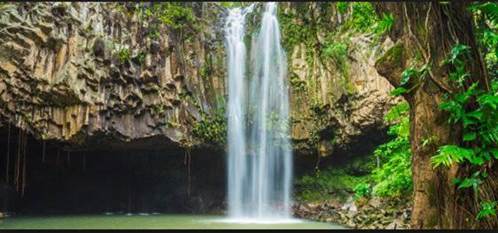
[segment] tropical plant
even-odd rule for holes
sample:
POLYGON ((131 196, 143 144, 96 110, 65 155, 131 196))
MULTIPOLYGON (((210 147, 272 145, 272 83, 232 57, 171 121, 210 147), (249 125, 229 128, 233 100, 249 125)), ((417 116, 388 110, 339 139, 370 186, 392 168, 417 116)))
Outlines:
POLYGON ((374 181, 373 194, 377 196, 398 196, 410 193, 412 189, 411 158, 409 135, 409 120, 408 116, 409 108, 408 103, 404 102, 393 107, 385 116, 385 121, 393 125, 389 128, 388 133, 393 139, 384 144, 380 145, 374 152, 374 155, 383 163, 378 167, 372 171, 372 176, 374 181))
MULTIPOLYGON (((431 158, 434 167, 448 167, 455 164, 465 164, 469 166, 472 174, 468 177, 459 177, 453 181, 459 189, 472 188, 477 198, 479 198, 478 188, 488 176, 488 172, 489 166, 485 165, 496 161, 498 158, 498 114, 496 114, 498 109, 498 81, 493 79, 489 91, 482 88, 476 83, 468 84, 468 79, 470 75, 466 70, 465 60, 471 48, 465 45, 458 44, 453 47, 448 57, 442 64, 449 66, 450 71, 449 76, 450 81, 460 88, 461 90, 448 95, 446 99, 440 106, 441 109, 449 113, 448 122, 454 125, 461 125, 462 129, 462 143, 458 145, 444 145, 439 148, 438 153, 431 158)), ((477 219, 481 220, 486 216, 491 216, 492 210, 489 205, 481 205, 481 211, 477 215, 477 219)), ((482 203, 492 203, 494 200, 482 200, 482 203)))

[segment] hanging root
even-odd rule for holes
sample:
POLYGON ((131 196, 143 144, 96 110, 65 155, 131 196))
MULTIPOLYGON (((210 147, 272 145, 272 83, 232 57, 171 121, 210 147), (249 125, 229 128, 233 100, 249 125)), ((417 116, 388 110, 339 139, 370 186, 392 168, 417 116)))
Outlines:
POLYGON ((83 157, 82 170, 85 171, 86 169, 86 156, 84 153, 83 157))
POLYGON ((22 177, 21 195, 23 198, 26 185, 26 172, 27 174, 26 165, 27 161, 26 160, 27 151, 28 139, 27 135, 25 133, 24 142, 23 159, 22 177))
POLYGON ((45 163, 46 149, 46 143, 47 142, 43 141, 42 146, 42 163, 45 163))
POLYGON ((190 197, 191 191, 191 155, 190 148, 187 148, 185 151, 184 164, 187 168, 187 196, 190 197))
POLYGON ((67 151, 67 164, 69 168, 70 166, 70 160, 71 162, 70 157, 70 151, 67 151))
POLYGON ((58 147, 57 151, 56 162, 57 167, 59 165, 60 155, 60 149, 58 147))
POLYGON ((9 176, 10 158, 10 141, 11 129, 11 125, 9 122, 8 127, 8 131, 7 144, 6 161, 6 176, 5 181, 8 186, 9 183, 9 176))
POLYGON ((21 150, 22 149, 21 145, 22 139, 22 131, 20 126, 18 134, 17 154, 16 160, 15 175, 15 179, 16 191, 19 191, 19 187, 20 171, 21 150))

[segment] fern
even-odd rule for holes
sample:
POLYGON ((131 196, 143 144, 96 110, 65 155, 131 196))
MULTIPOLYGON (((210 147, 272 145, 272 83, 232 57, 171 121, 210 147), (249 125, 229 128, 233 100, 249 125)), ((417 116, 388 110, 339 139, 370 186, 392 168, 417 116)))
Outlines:
POLYGON ((491 22, 495 24, 497 24, 498 22, 498 5, 495 3, 491 2, 487 2, 485 3, 478 3, 472 4, 469 8, 472 12, 480 11, 485 15, 486 15, 491 22))
POLYGON ((386 114, 385 119, 386 123, 395 123, 388 129, 388 134, 394 138, 390 141, 381 145, 374 151, 374 155, 382 161, 382 165, 372 171, 372 176, 374 180, 373 194, 379 196, 397 196, 411 192, 412 188, 411 159, 411 154, 409 138, 409 127, 410 123, 408 118, 409 106, 405 101, 395 106, 386 114))
POLYGON ((458 146, 454 145, 446 145, 440 147, 437 154, 431 158, 431 162, 434 168, 436 168, 442 165, 448 167, 452 165, 454 163, 459 163, 463 161, 467 158, 469 158, 473 155, 473 151, 469 149, 462 148, 458 146))
POLYGON ((485 202, 481 202, 481 209, 478 213, 476 217, 477 220, 482 220, 488 217, 494 216, 496 219, 496 207, 498 202, 494 201, 487 201, 485 202))

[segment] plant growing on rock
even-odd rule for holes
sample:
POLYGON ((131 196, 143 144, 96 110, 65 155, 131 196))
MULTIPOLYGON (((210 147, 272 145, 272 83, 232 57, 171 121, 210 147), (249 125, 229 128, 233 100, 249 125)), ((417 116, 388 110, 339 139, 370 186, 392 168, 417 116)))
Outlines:
POLYGON ((192 130, 193 135, 199 138, 205 142, 214 143, 219 145, 223 145, 226 143, 227 127, 227 122, 225 114, 225 108, 223 107, 217 109, 213 114, 209 115, 205 113, 202 113, 202 119, 198 123, 194 125, 193 132, 192 130))

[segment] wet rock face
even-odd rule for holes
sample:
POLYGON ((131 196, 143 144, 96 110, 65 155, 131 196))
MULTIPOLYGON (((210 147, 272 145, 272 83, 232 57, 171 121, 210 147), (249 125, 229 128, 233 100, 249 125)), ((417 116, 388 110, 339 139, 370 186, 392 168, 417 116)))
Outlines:
POLYGON ((282 3, 281 11, 291 16, 292 22, 288 23, 281 22, 283 33, 282 37, 284 41, 295 40, 296 36, 291 33, 285 34, 286 27, 293 28, 295 24, 317 28, 302 29, 302 34, 309 33, 308 40, 315 40, 311 43, 305 40, 300 40, 288 49, 289 63, 289 78, 291 83, 292 137, 298 152, 305 154, 319 153, 322 157, 329 156, 338 150, 349 151, 351 145, 360 138, 364 142, 370 140, 368 132, 384 132, 386 128, 383 117, 389 109, 402 100, 388 95, 394 89, 387 80, 378 74, 374 66, 376 58, 393 43, 388 39, 380 39, 380 42, 374 42, 372 35, 351 32, 340 28, 340 22, 344 22, 349 13, 343 14, 336 11, 335 3, 325 3, 282 3), (324 56, 324 52, 329 44, 341 45, 345 46, 344 54, 341 59, 324 56))
MULTIPOLYGON (((194 14, 193 29, 178 29, 163 24, 155 36, 150 36, 152 22, 142 19, 132 5, 113 3, 18 3, 0 5, 0 111, 0 119, 27 130, 40 139, 64 142, 71 147, 97 148, 103 146, 122 148, 131 147, 135 149, 165 146, 183 147, 187 145, 201 145, 201 141, 192 134, 193 127, 201 120, 201 113, 209 113, 222 106, 226 91, 222 21, 223 9, 215 3, 188 3, 194 14)), ((364 134, 367 129, 384 130, 382 116, 397 100, 389 96, 390 84, 377 74, 373 65, 376 52, 370 53, 372 46, 368 39, 355 37, 348 56, 348 85, 342 85, 344 81, 335 64, 315 56, 313 65, 306 62, 305 50, 313 49, 300 44, 295 45, 289 52, 289 78, 310 87, 305 89, 291 88, 292 132, 295 148, 300 153, 319 153, 326 156, 364 134)), ((282 11, 296 10, 298 6, 282 4, 282 11)), ((316 7, 312 2, 304 7, 316 7)), ((341 19, 330 18, 331 23, 341 19)), ((382 50, 383 45, 373 50, 382 50)))
POLYGON ((199 71, 209 57, 211 64, 219 64, 220 68, 212 70, 222 71, 222 54, 211 48, 215 45, 222 49, 222 37, 215 35, 219 11, 206 3, 191 7, 203 9, 203 18, 210 22, 197 22, 204 29, 194 37, 186 38, 178 31, 166 26, 159 29, 159 35, 156 39, 146 35, 149 22, 140 19, 136 12, 118 9, 114 3, 23 3, 2 5, 0 12, 1 19, 0 44, 0 115, 2 119, 28 130, 42 139, 55 139, 76 145, 85 144, 93 135, 104 135, 120 142, 155 137, 162 137, 176 143, 183 143, 190 140, 190 130, 200 116, 199 112, 216 107, 214 99, 223 95, 223 74, 213 72, 209 80, 200 78, 199 71))

